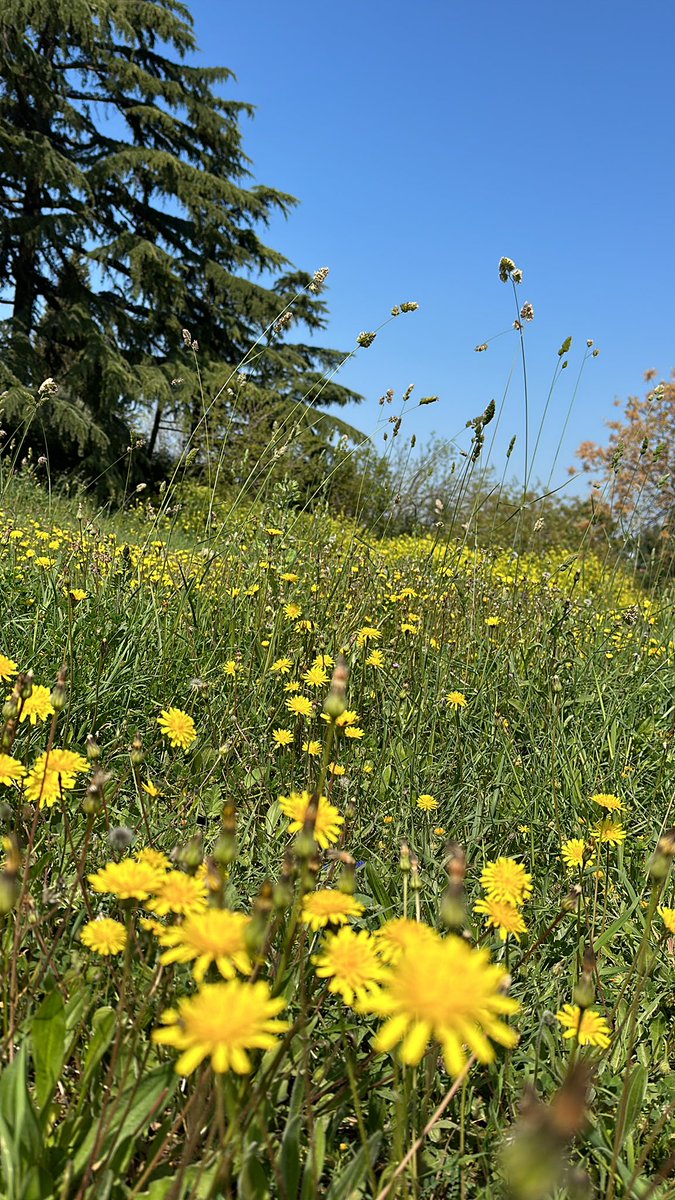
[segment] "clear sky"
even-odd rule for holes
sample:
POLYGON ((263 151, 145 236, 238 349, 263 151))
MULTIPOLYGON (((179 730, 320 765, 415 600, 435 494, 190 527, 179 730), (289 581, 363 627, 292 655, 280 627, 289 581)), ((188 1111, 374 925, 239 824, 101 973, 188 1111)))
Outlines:
POLYGON ((328 265, 330 320, 323 344, 350 350, 359 331, 376 329, 396 302, 416 300, 420 311, 397 319, 343 369, 342 381, 366 396, 363 404, 341 414, 382 443, 381 393, 415 384, 415 396, 439 394, 440 402, 411 414, 406 434, 454 436, 494 397, 499 406, 514 367, 494 452, 500 471, 511 435, 519 436, 511 462, 519 474, 523 466, 523 392, 516 333, 511 330, 478 355, 473 348, 511 325, 516 314, 511 289, 498 281, 498 259, 509 255, 525 273, 517 296, 535 306, 535 321, 526 327, 532 449, 561 342, 573 335, 569 364, 553 394, 533 474, 547 480, 586 346, 592 337, 601 354, 586 364, 553 479, 561 484, 581 440, 603 438, 603 420, 617 415, 613 400, 644 391, 643 372, 652 367, 666 379, 675 365, 675 187, 673 69, 675 10, 672 0, 584 0, 565 3, 437 0, 344 0, 338 5, 305 0, 243 2, 190 0, 203 62, 231 67, 238 79, 225 94, 256 104, 256 117, 244 122, 244 143, 257 181, 292 193, 302 202, 292 215, 269 228, 268 242, 308 271, 328 265))

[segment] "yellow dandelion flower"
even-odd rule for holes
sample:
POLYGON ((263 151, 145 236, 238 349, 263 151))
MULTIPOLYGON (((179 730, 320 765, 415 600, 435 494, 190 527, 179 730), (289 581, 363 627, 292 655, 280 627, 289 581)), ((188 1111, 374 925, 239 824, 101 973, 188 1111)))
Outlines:
POLYGON ((284 675, 289 673, 292 666, 292 659, 285 657, 275 659, 270 668, 271 673, 284 675))
POLYGON ((380 669, 384 667, 385 663, 385 657, 383 652, 378 649, 373 649, 366 659, 366 665, 370 666, 376 669, 380 669))
POLYGON ((485 619, 485 623, 487 627, 492 628, 496 627, 502 623, 502 618, 498 616, 491 616, 485 619))
POLYGON ((329 925, 343 925, 361 916, 365 907, 351 896, 336 889, 324 888, 307 894, 304 899, 302 911, 302 919, 312 930, 317 931, 329 925))
POLYGON ((192 970, 196 983, 201 983, 210 965, 214 962, 221 976, 227 979, 233 979, 236 973, 249 974, 252 969, 246 946, 246 934, 251 918, 245 914, 223 909, 209 908, 202 912, 192 913, 179 925, 167 927, 159 934, 160 945, 167 948, 161 957, 162 964, 195 962, 192 970))
POLYGON ((0 784, 9 786, 22 778, 26 775, 26 769, 21 762, 4 753, 0 753, 0 784))
POLYGON ((302 676, 303 681, 308 685, 316 688, 323 687, 328 681, 328 675, 326 670, 321 666, 312 666, 309 670, 305 671, 302 676))
POLYGON ((238 665, 235 660, 231 659, 226 662, 224 668, 224 672, 225 676, 230 678, 235 677, 238 669, 238 665))
POLYGON ((329 771, 332 776, 344 776, 346 772, 345 766, 332 761, 329 765, 329 771))
POLYGON ((13 660, 3 654, 0 654, 0 680, 8 681, 10 679, 18 672, 18 664, 13 660))
POLYGON ((514 905, 520 905, 532 894, 532 876, 526 872, 523 866, 511 858, 500 857, 496 861, 488 863, 481 874, 481 885, 486 892, 489 898, 507 902, 514 905))
MULTIPOLYGON (((320 848, 324 850, 339 840, 344 819, 337 808, 324 796, 320 796, 319 800, 314 833, 314 837, 320 848)), ((311 797, 309 792, 305 790, 301 793, 291 792, 290 796, 280 796, 279 801, 282 812, 290 818, 289 833, 299 832, 303 827, 311 797)))
MULTIPOLYGON (((586 842, 582 839, 578 838, 573 838, 565 842, 561 849, 561 855, 567 867, 571 870, 575 870, 584 867, 584 856, 587 846, 586 842)), ((591 855, 586 861, 590 861, 591 855)))
POLYGON ((34 726, 38 720, 42 721, 55 712, 51 702, 51 696, 50 689, 41 685, 33 685, 32 694, 24 701, 20 716, 21 721, 27 720, 34 726))
POLYGON ((146 904, 149 910, 160 916, 164 916, 170 913, 185 915, 205 908, 208 894, 202 878, 191 876, 181 871, 172 870, 162 877, 154 897, 146 904))
POLYGON ((605 843, 619 845, 626 839, 626 832, 620 822, 608 818, 599 822, 589 830, 590 837, 601 843, 605 843))
POLYGON ((111 862, 94 874, 87 876, 94 891, 98 893, 111 894, 122 900, 128 899, 147 900, 157 889, 161 882, 161 872, 149 863, 126 859, 119 863, 111 862))
POLYGON ((114 955, 122 952, 125 948, 127 940, 127 933, 125 927, 119 922, 110 918, 101 918, 88 922, 83 928, 80 936, 82 943, 95 953, 104 956, 114 955))
POLYGON ((581 1046, 589 1045, 608 1049, 611 1039, 611 1030, 605 1018, 593 1009, 589 1008, 582 1011, 578 1006, 566 1003, 561 1010, 556 1013, 556 1018, 565 1028, 563 1039, 572 1039, 578 1037, 578 1041, 581 1046))
POLYGON ((344 729, 345 736, 349 739, 357 740, 361 739, 365 736, 363 728, 353 725, 347 725, 344 729))
POLYGON ((143 791, 147 793, 150 797, 155 798, 161 796, 163 793, 159 790, 151 779, 149 779, 141 785, 143 791))
POLYGON ((450 706, 456 709, 467 706, 467 700, 465 695, 458 691, 452 691, 446 695, 446 703, 450 706))
POLYGON ((675 935, 675 909, 670 908, 663 906, 659 906, 657 910, 658 913, 661 917, 668 931, 673 935, 675 935))
POLYGON ((213 1071, 220 1074, 231 1070, 240 1075, 248 1074, 253 1067, 248 1052, 256 1049, 269 1050, 274 1048, 280 1034, 288 1029, 288 1023, 274 1019, 286 1007, 283 998, 272 998, 269 986, 264 980, 253 983, 232 980, 225 983, 206 984, 195 996, 181 998, 176 1009, 165 1010, 160 1017, 164 1027, 153 1031, 152 1038, 155 1043, 172 1046, 182 1052, 176 1064, 176 1072, 182 1075, 190 1075, 206 1058, 210 1058, 213 1071))
POLYGON ((302 745, 302 750, 311 756, 316 757, 320 755, 322 750, 322 744, 319 740, 304 741, 302 745))
POLYGON ((357 632, 357 643, 359 647, 364 646, 367 642, 381 639, 382 635, 381 631, 369 625, 365 625, 357 632))
POLYGON ((321 667, 325 669, 331 669, 335 664, 335 659, 329 654, 317 654, 312 665, 315 667, 321 667))
POLYGON ((302 611, 300 606, 294 603, 289 603, 284 606, 283 610, 287 619, 294 620, 300 617, 302 611))
POLYGON ((622 810, 624 806, 620 799, 615 794, 597 793, 590 797, 591 801, 610 811, 615 811, 622 810))
POLYGON ((367 931, 356 932, 348 926, 344 926, 334 935, 328 937, 322 947, 322 952, 312 957, 317 977, 330 979, 329 991, 340 995, 347 1006, 365 1000, 385 977, 385 969, 377 953, 376 943, 367 931))
POLYGON ((291 744, 293 740, 293 736, 292 732, 284 728, 279 727, 272 731, 272 738, 276 746, 281 747, 286 747, 291 744))
POLYGON ((162 852, 150 847, 145 847, 138 851, 134 856, 135 861, 148 864, 153 867, 159 872, 171 869, 171 864, 167 855, 162 852))
POLYGON ((35 760, 34 768, 42 769, 44 766, 64 776, 86 773, 89 769, 89 763, 85 757, 73 751, 61 748, 53 747, 47 756, 46 751, 35 760))
POLYGON ((88 593, 82 589, 74 588, 69 591, 69 595, 76 603, 80 603, 88 598, 88 593))
POLYGON ((299 695, 293 695, 286 702, 286 708, 295 715, 308 718, 312 716, 313 710, 313 706, 311 700, 306 697, 299 695))
POLYGON ((426 812, 432 811, 438 808, 438 802, 431 794, 421 794, 417 800, 417 807, 426 812))
POLYGON ((168 738, 171 746, 187 750, 193 743, 197 737, 193 718, 178 708, 172 707, 167 710, 163 710, 157 720, 163 735, 168 738))
POLYGON ((385 963, 394 963, 398 961, 403 953, 409 949, 413 949, 425 938, 434 939, 439 936, 431 927, 404 917, 391 919, 381 926, 374 934, 379 954, 385 963))
POLYGON ((448 1070, 457 1077, 466 1065, 466 1048, 482 1062, 491 1062, 496 1055, 489 1039, 507 1047, 513 1047, 518 1041, 518 1034, 499 1018, 518 1011, 519 1003, 504 994, 507 971, 490 961, 488 950, 472 948, 463 938, 451 935, 445 938, 422 936, 416 945, 412 944, 390 968, 390 976, 384 987, 364 1004, 358 1005, 358 1011, 375 1013, 387 1019, 373 1042, 376 1051, 389 1052, 401 1042, 400 1057, 408 1065, 419 1064, 431 1039, 440 1043, 448 1070))
POLYGON ((519 911, 515 906, 504 901, 500 901, 492 898, 478 900, 474 906, 474 911, 485 916, 487 926, 497 930, 502 941, 506 941, 507 936, 511 933, 519 942, 521 933, 527 932, 527 928, 519 911))

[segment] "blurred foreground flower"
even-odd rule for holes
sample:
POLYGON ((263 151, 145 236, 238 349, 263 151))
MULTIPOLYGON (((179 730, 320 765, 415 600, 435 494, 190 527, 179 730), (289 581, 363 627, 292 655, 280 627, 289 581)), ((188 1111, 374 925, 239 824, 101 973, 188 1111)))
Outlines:
POLYGON ((153 1042, 174 1047, 183 1052, 176 1063, 176 1071, 182 1075, 190 1075, 204 1059, 209 1058, 215 1073, 224 1073, 231 1070, 238 1074, 249 1074, 253 1066, 247 1051, 256 1049, 269 1050, 277 1044, 278 1036, 289 1028, 288 1023, 274 1019, 287 1006, 283 998, 272 998, 268 984, 262 980, 253 984, 234 980, 226 983, 205 984, 195 996, 181 998, 176 1009, 165 1010, 160 1017, 165 1027, 152 1033, 153 1042))
POLYGON ((520 1004, 504 993, 509 977, 503 968, 491 962, 488 951, 473 948, 459 936, 429 938, 423 935, 416 945, 411 944, 392 967, 390 977, 385 986, 375 997, 358 1007, 361 1012, 374 1013, 387 1019, 373 1042, 376 1050, 386 1053, 402 1042, 400 1057, 407 1065, 419 1064, 432 1038, 440 1043, 448 1071, 455 1076, 460 1074, 466 1063, 466 1047, 483 1064, 493 1061, 495 1053, 489 1039, 511 1048, 518 1042, 518 1034, 499 1018, 517 1012, 520 1004))

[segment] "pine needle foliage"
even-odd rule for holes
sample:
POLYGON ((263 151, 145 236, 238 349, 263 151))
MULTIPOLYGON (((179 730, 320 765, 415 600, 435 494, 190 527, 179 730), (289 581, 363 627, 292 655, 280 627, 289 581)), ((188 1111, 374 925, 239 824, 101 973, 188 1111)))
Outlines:
MULTIPOLYGON (((189 8, 176 0, 4 0, 0 13, 0 296, 5 319, 0 325, 0 376, 5 424, 51 456, 53 466, 69 467, 78 459, 89 474, 124 458, 131 422, 148 428, 150 457, 156 451, 163 424, 199 444, 208 410, 213 434, 233 422, 242 430, 275 399, 275 412, 304 411, 308 402, 342 403, 359 397, 325 379, 343 356, 308 343, 284 341, 291 322, 299 322, 311 333, 324 327, 326 308, 307 273, 295 270, 282 253, 266 245, 260 234, 275 214, 289 214, 296 202, 292 196, 251 181, 250 162, 242 147, 241 120, 254 109, 222 95, 233 78, 229 68, 197 66, 188 61, 197 49, 189 8), (225 384, 244 362, 247 394, 225 384), (35 389, 50 377, 59 384, 35 405, 35 389), (274 329, 278 316, 293 302, 287 323, 274 329)), ((312 409, 307 427, 325 441, 337 432, 328 415, 312 409)))

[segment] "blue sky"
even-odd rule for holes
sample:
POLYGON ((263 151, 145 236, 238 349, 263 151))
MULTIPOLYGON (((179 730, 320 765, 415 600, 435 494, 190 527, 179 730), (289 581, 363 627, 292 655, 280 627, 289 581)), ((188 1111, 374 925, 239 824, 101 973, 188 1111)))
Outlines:
POLYGON ((343 370, 343 381, 366 396, 363 404, 342 414, 381 443, 381 393, 415 383, 415 395, 439 394, 441 402, 412 413, 403 431, 423 441, 433 431, 451 438, 494 397, 499 404, 514 366, 494 453, 500 471, 511 435, 519 437, 511 463, 523 472, 523 392, 514 331, 502 336, 480 355, 473 348, 511 325, 515 315, 511 290, 498 281, 498 259, 509 255, 525 273, 518 298, 535 306, 535 320, 526 330, 532 447, 561 344, 569 334, 574 338, 569 364, 552 398, 533 474, 547 480, 588 337, 601 353, 586 365, 553 480, 563 482, 579 441, 603 437, 603 419, 617 415, 613 400, 644 391, 643 372, 650 367, 666 378, 675 364, 675 180, 672 75, 675 10, 670 2, 530 3, 376 0, 330 4, 260 0, 254 5, 191 0, 202 61, 231 67, 238 77, 226 94, 257 105, 256 118, 244 121, 244 144, 258 181, 292 193, 302 202, 290 218, 271 225, 267 241, 305 269, 330 266, 328 345, 349 349, 359 331, 377 328, 396 302, 416 299, 421 309, 392 323, 343 370))

